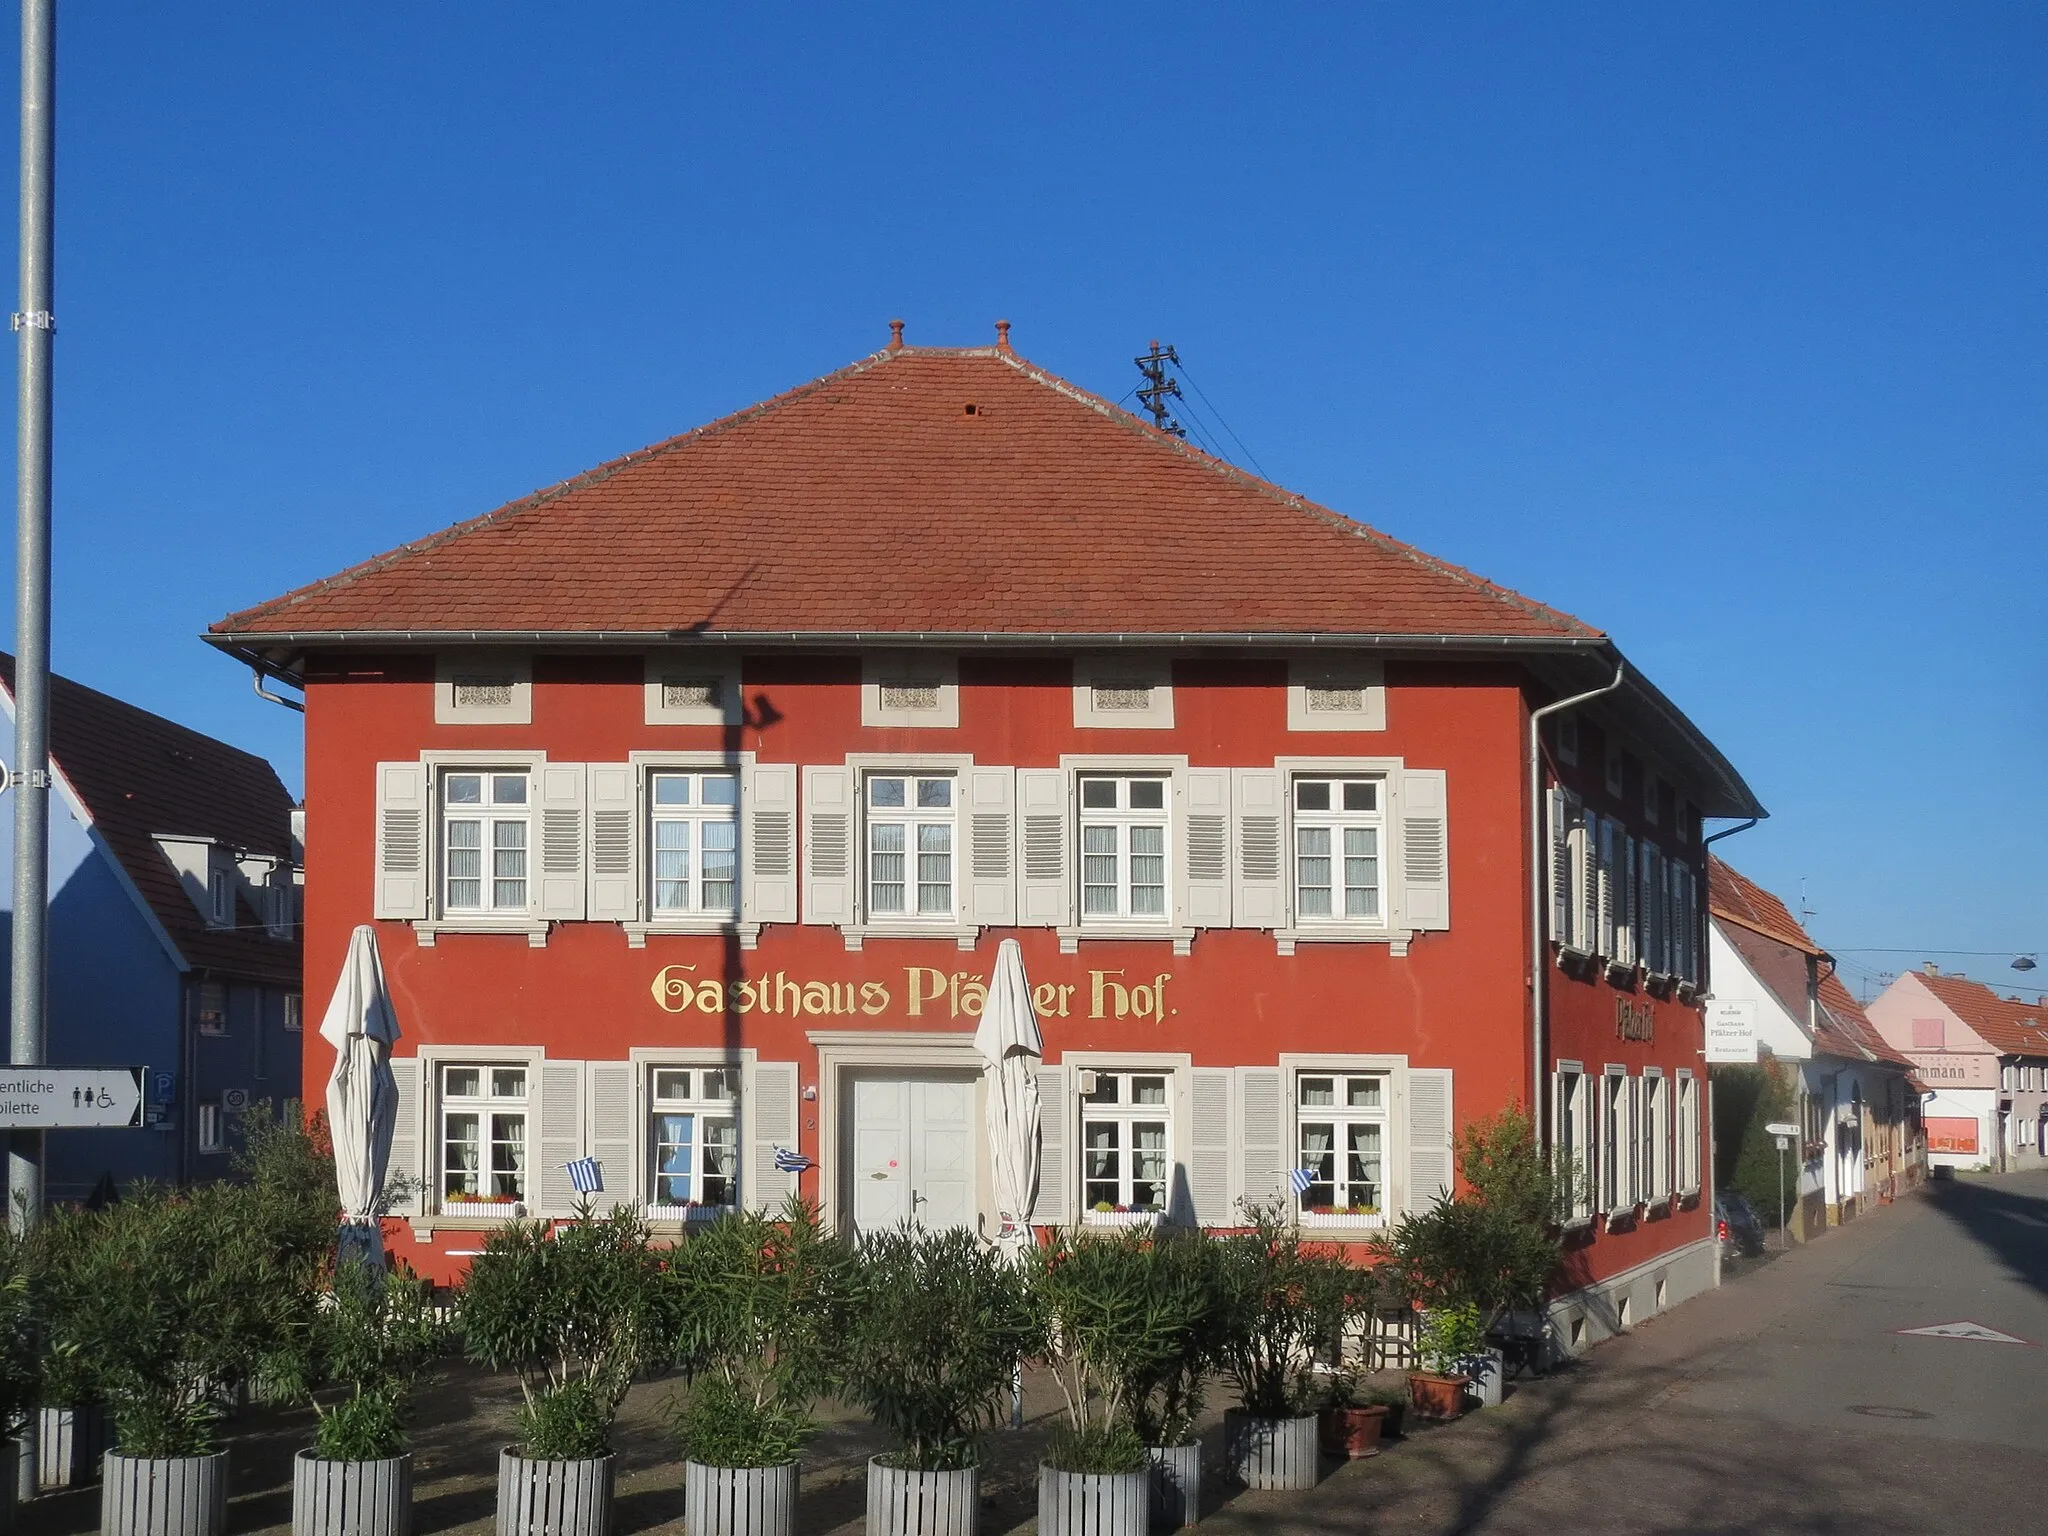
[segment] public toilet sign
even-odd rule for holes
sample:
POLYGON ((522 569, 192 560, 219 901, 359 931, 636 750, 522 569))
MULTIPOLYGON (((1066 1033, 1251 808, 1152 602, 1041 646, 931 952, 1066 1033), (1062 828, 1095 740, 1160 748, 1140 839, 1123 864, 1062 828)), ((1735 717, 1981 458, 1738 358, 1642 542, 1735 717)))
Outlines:
POLYGON ((1711 1063, 1754 1063, 1759 1059, 1756 1033, 1757 1003, 1753 1000, 1716 1000, 1709 1009, 1706 1018, 1706 1060, 1711 1063))
POLYGON ((137 1127, 143 1124, 145 1068, 45 1068, 0 1066, 0 1126, 28 1128, 137 1127))

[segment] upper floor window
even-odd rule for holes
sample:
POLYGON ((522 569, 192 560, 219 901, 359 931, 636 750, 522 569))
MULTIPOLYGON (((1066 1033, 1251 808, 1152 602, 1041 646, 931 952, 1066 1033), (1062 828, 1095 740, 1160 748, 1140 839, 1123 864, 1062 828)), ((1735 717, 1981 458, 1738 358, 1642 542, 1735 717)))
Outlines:
POLYGON ((652 1204, 663 1211, 719 1210, 738 1204, 738 1070, 730 1068, 655 1067, 651 1073, 650 1116, 652 1204))
POLYGON ((449 772, 442 777, 442 821, 444 860, 444 907, 448 913, 524 912, 529 904, 529 779, 524 772, 449 772))
POLYGON ((737 776, 729 772, 660 771, 650 775, 649 792, 653 911, 659 915, 698 913, 729 914, 736 910, 739 789, 737 776))
POLYGON ((870 774, 866 781, 867 912, 870 919, 904 917, 935 921, 950 920, 955 913, 955 781, 951 775, 870 774))
POLYGON ((294 992, 284 994, 283 1003, 283 1027, 286 1032, 303 1033, 302 995, 294 992))
POLYGON ((1167 916, 1168 782, 1162 777, 1087 775, 1079 780, 1080 827, 1082 862, 1082 920, 1127 919, 1164 920, 1167 916))
POLYGON ((232 926, 234 916, 233 879, 226 869, 216 866, 208 871, 208 921, 211 926, 220 927, 232 926))
POLYGON ((1312 778, 1294 780, 1295 910, 1302 923, 1338 920, 1381 922, 1384 914, 1382 848, 1384 817, 1381 780, 1374 778, 1312 778))
POLYGON ((1302 1073, 1297 1080, 1299 1149, 1297 1165, 1301 1207, 1305 1214, 1365 1217, 1381 1215, 1385 1206, 1384 1160, 1386 1151, 1387 1099, 1385 1078, 1379 1075, 1302 1073))
POLYGON ((198 987, 196 1008, 198 1033, 205 1035, 226 1035, 228 1027, 228 992, 226 984, 216 981, 204 981, 198 987))
POLYGON ((527 1197, 527 1068, 515 1065, 449 1064, 441 1068, 439 1106, 442 1194, 444 1202, 513 1203, 527 1197))
POLYGON ((1121 1213, 1164 1212, 1171 1169, 1171 1078, 1165 1073, 1098 1071, 1083 1075, 1081 1110, 1083 1149, 1083 1214, 1098 1217, 1121 1213))

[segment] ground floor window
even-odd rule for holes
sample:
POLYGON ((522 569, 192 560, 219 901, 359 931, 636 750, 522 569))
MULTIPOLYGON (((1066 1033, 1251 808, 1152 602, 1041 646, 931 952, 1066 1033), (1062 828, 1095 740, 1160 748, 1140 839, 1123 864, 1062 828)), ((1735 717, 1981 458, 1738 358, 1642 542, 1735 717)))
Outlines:
POLYGON ((203 1102, 197 1105, 197 1148, 202 1153, 217 1153, 224 1150, 222 1108, 218 1102, 203 1102))
POLYGON ((652 1204, 665 1210, 717 1211, 738 1203, 738 1131, 739 1071, 732 1067, 658 1067, 651 1068, 650 1121, 652 1204))
POLYGON ((1125 1213, 1165 1212, 1172 1161, 1170 1074, 1127 1071, 1099 1070, 1082 1073, 1083 1203, 1085 1215, 1099 1217, 1125 1213))
POLYGON ((440 1069, 439 1116, 443 1202, 510 1204, 527 1199, 527 1068, 522 1065, 484 1064, 444 1064, 440 1069))
POLYGON ((1554 1083, 1554 1131, 1555 1165, 1564 1190, 1563 1206, 1572 1220, 1584 1219, 1593 1213, 1598 1162, 1592 1131, 1593 1116, 1590 1081, 1581 1068, 1575 1064, 1559 1068, 1554 1083))
POLYGON ((1615 1071, 1607 1074, 1601 1081, 1599 1162, 1600 1206, 1603 1211, 1616 1212, 1634 1203, 1631 1169, 1633 1150, 1630 1110, 1632 1106, 1631 1079, 1623 1072, 1615 1071))
POLYGON ((1380 1075, 1303 1073, 1297 1078, 1297 1119, 1298 1141, 1295 1183, 1302 1212, 1311 1215, 1377 1217, 1384 1209, 1387 1096, 1386 1079, 1380 1075))
POLYGON ((1688 1194, 1700 1189, 1700 1130, 1697 1081, 1689 1075, 1681 1074, 1676 1080, 1677 1106, 1676 1152, 1675 1163, 1678 1192, 1688 1194))
POLYGON ((1671 1127, 1667 1086, 1661 1074, 1653 1076, 1645 1073, 1640 1088, 1642 1112, 1639 1118, 1638 1133, 1642 1148, 1639 1161, 1641 1171, 1640 1194, 1651 1201, 1666 1199, 1671 1192, 1670 1177, 1670 1149, 1671 1127))

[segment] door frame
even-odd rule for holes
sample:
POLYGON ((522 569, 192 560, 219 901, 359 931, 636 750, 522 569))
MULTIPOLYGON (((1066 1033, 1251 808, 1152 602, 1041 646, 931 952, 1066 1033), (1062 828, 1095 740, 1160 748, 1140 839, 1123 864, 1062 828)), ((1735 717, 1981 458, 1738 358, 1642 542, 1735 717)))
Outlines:
MULTIPOLYGON (((905 1030, 851 1031, 819 1030, 806 1032, 818 1055, 817 1110, 820 1154, 824 1164, 818 1186, 822 1218, 828 1226, 838 1224, 845 1203, 840 1184, 844 1177, 842 1101, 847 1098, 844 1081, 850 1071, 910 1073, 937 1070, 975 1074, 977 1110, 984 1103, 986 1061, 975 1048, 973 1033, 905 1030)), ((977 1230, 986 1214, 987 1157, 977 1154, 975 1212, 977 1230)))

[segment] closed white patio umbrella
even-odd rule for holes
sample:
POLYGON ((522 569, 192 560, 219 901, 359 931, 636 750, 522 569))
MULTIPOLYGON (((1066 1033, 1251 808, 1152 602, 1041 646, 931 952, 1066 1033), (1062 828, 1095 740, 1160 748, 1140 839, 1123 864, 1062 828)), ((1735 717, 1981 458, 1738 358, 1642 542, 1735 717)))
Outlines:
POLYGON ((1014 938, 1002 942, 975 1037, 975 1046, 987 1062, 986 1116, 993 1189, 1001 1221, 996 1240, 1020 1254, 1030 1244, 1029 1216, 1040 1172, 1040 1103, 1034 1072, 1044 1049, 1019 944, 1014 938))
POLYGON ((385 985, 374 929, 360 924, 353 932, 344 967, 318 1033, 336 1050, 327 1090, 327 1106, 343 1220, 342 1254, 382 1263, 382 1247, 377 1212, 387 1172, 397 1107, 397 1084, 389 1061, 400 1031, 385 985))

